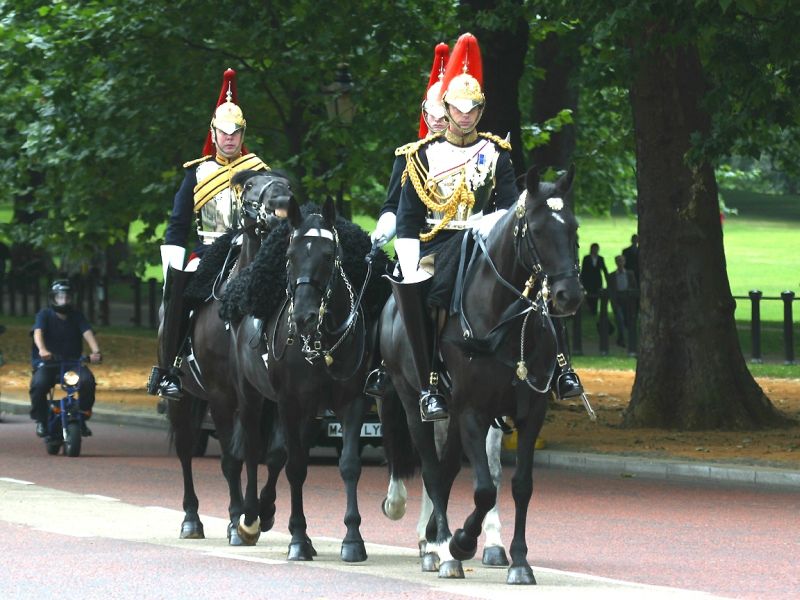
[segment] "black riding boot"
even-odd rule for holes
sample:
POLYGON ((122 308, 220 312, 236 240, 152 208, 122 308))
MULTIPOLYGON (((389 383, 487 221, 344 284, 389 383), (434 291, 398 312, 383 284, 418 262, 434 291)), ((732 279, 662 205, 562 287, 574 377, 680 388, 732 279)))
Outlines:
POLYGON ((170 399, 180 399, 182 395, 180 378, 181 374, 180 368, 179 355, 188 333, 189 317, 185 305, 184 292, 193 272, 180 271, 169 266, 164 295, 164 314, 160 339, 159 366, 153 367, 148 384, 148 393, 170 399))
POLYGON ((554 372, 555 390, 558 398, 563 399, 581 396, 585 392, 578 376, 572 368, 569 361, 569 352, 566 337, 565 328, 561 319, 553 319, 557 343, 557 359, 556 368, 554 372))
POLYGON ((438 389, 438 373, 435 367, 438 337, 438 325, 431 322, 424 299, 424 290, 429 282, 404 283, 391 280, 394 298, 411 346, 411 356, 418 379, 420 394, 420 413, 423 421, 431 421, 442 420, 448 417, 445 399, 438 389))

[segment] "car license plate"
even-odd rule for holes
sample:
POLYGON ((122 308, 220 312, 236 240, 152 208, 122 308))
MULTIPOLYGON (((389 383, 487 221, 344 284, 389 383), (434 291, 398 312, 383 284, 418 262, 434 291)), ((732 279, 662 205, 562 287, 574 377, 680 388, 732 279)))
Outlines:
MULTIPOLYGON (((366 423, 362 425, 360 437, 369 437, 367 438, 381 437, 382 433, 382 427, 380 423, 366 423)), ((327 427, 328 437, 342 437, 342 427, 340 423, 336 422, 330 422, 327 427)))

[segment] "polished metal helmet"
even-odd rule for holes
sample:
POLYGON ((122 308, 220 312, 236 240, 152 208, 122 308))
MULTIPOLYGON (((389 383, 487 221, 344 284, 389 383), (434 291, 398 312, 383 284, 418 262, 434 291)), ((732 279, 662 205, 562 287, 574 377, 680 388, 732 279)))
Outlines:
POLYGON ((482 62, 477 39, 471 33, 465 33, 458 39, 451 56, 444 77, 442 99, 445 106, 453 106, 462 112, 466 113, 477 107, 483 107, 485 103, 485 97, 482 90, 482 62))
POLYGON ((227 93, 227 97, 226 101, 217 107, 212 118, 210 125, 212 129, 218 129, 229 135, 246 128, 246 122, 241 109, 238 105, 231 101, 231 93, 229 89, 227 93))

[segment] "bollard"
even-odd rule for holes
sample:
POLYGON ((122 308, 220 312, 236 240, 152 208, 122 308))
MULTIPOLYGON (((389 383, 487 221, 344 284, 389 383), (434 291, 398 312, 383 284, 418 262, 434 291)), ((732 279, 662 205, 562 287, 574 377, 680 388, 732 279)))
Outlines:
POLYGON ((793 324, 792 305, 795 295, 793 291, 785 291, 781 293, 781 297, 784 303, 784 320, 783 325, 785 356, 784 365, 792 365, 796 364, 794 351, 793 328, 793 324))
POLYGON ((604 356, 609 355, 609 330, 608 307, 608 294, 606 289, 601 289, 600 294, 599 331, 599 346, 600 354, 604 356))
POLYGON ((582 304, 575 313, 572 318, 572 355, 583 355, 582 342, 582 312, 584 308, 582 304))
POLYGON ((763 295, 760 290, 752 290, 748 293, 751 300, 751 333, 752 353, 751 362, 756 363, 762 363, 761 344, 760 302, 763 295))

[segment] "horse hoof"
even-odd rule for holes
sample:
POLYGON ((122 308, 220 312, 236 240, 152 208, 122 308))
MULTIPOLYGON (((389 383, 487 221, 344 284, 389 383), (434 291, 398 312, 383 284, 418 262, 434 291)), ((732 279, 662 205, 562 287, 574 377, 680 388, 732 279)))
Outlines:
POLYGON ((363 562, 367 560, 367 555, 364 543, 363 542, 344 542, 342 543, 340 556, 342 561, 354 563, 355 562, 363 562))
POLYGON ((198 521, 184 521, 181 526, 180 539, 205 539, 203 525, 201 521, 197 520, 198 521))
POLYGON ((477 538, 469 536, 465 533, 463 529, 458 529, 453 535, 450 541, 449 546, 450 552, 454 559, 459 560, 468 560, 475 556, 477 549, 477 538))
POLYGON ((301 542, 294 542, 289 545, 287 558, 291 561, 311 561, 316 553, 310 541, 305 541, 301 542))
POLYGON ((510 567, 508 571, 507 580, 507 584, 514 585, 536 585, 536 581, 531 568, 528 564, 523 566, 510 567))
POLYGON ((461 561, 459 560, 448 560, 440 564, 438 578, 456 579, 464 579, 464 573, 461 561))
POLYGON ((429 552, 425 552, 421 558, 421 567, 423 572, 438 572, 440 565, 440 561, 439 557, 437 553, 429 552))
POLYGON ((228 526, 227 531, 227 538, 230 546, 242 546, 246 545, 240 536, 238 532, 238 527, 236 523, 231 522, 228 526))
POLYGON ((247 526, 246 524, 244 515, 241 514, 239 522, 236 528, 237 533, 242 545, 249 546, 255 546, 260 536, 260 520, 258 516, 251 526, 247 526))
POLYGON ((396 503, 390 503, 388 498, 384 498, 382 505, 382 511, 384 515, 391 520, 399 520, 405 515, 406 507, 404 504, 396 503))
POLYGON ((507 567, 509 563, 505 549, 503 546, 490 546, 484 548, 482 560, 482 564, 486 566, 499 567, 507 567))

